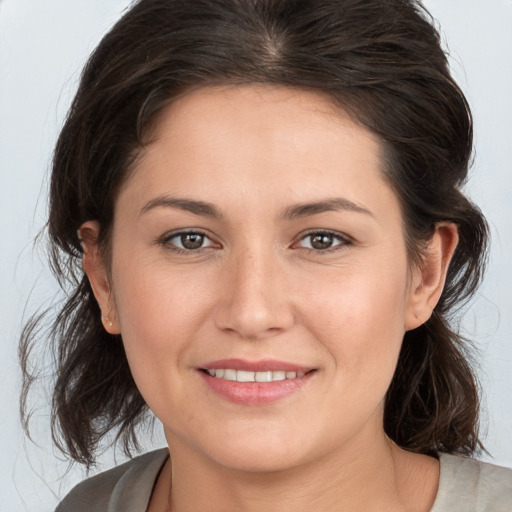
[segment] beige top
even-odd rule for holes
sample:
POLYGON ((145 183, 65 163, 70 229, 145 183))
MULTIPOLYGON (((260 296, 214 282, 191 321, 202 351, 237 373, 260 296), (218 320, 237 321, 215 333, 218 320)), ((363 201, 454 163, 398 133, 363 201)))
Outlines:
MULTIPOLYGON (((145 512, 147 508, 156 479, 168 456, 167 448, 145 454, 117 467, 88 479, 77 485, 65 498, 57 508, 55 512, 145 512)), ((440 480, 437 496, 431 512, 512 512, 512 470, 470 459, 446 454, 440 454, 440 480)))

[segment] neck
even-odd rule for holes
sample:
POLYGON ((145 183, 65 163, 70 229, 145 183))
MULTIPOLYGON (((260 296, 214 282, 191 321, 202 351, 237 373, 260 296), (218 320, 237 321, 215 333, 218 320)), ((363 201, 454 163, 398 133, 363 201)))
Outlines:
POLYGON ((264 510, 270 512, 309 512, 316 509, 325 512, 337 512, 359 510, 384 512, 389 511, 427 512, 435 499, 439 473, 437 461, 431 458, 406 452, 397 447, 383 433, 369 442, 352 442, 349 447, 325 455, 312 461, 279 471, 240 471, 220 466, 198 455, 175 440, 169 445, 173 447, 172 455, 162 473, 149 512, 178 512, 194 510, 254 512, 264 510))

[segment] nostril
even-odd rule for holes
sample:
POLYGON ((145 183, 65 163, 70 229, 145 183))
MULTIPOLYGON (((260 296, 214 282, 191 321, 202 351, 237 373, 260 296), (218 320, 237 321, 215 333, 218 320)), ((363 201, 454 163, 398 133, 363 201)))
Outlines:
POLYGON ((249 300, 242 298, 233 297, 224 303, 220 304, 215 314, 215 321, 218 328, 227 333, 236 335, 243 339, 250 340, 255 340, 275 336, 289 329, 294 323, 294 313, 284 304, 273 304, 262 297, 260 300, 249 300))

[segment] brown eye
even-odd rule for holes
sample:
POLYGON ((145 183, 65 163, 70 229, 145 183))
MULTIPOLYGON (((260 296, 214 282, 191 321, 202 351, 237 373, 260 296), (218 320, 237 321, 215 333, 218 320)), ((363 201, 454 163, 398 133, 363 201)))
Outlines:
POLYGON ((208 236, 200 232, 191 231, 189 232, 181 232, 165 238, 162 242, 166 245, 177 250, 186 251, 195 251, 206 248, 211 247, 215 245, 208 236))
POLYGON ((347 245, 349 242, 343 236, 330 232, 313 232, 303 237, 299 242, 300 247, 319 251, 331 249, 340 246, 347 245))
POLYGON ((205 236, 197 233, 188 233, 180 235, 180 241, 183 248, 190 250, 198 249, 202 246, 205 238, 205 236))
POLYGON ((319 234, 311 236, 311 245, 313 248, 318 250, 330 248, 333 243, 333 236, 329 234, 319 234))

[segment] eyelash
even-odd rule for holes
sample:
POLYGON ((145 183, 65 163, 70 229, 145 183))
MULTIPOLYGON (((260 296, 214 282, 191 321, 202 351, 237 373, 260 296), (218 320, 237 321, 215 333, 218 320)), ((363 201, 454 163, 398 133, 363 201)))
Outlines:
POLYGON ((179 255, 183 255, 187 256, 195 253, 199 253, 214 246, 215 244, 208 235, 204 232, 195 228, 194 230, 188 230, 180 231, 168 234, 161 238, 158 243, 166 247, 174 252, 179 255), (196 249, 189 249, 178 247, 175 243, 171 242, 174 239, 180 238, 187 235, 194 235, 198 236, 203 237, 203 242, 208 239, 211 244, 205 247, 200 247, 196 249))
MULTIPOLYGON (((320 254, 332 253, 339 250, 344 247, 352 245, 352 240, 345 235, 334 231, 324 230, 313 230, 301 235, 298 240, 291 245, 291 247, 320 254), (294 247, 309 238, 315 236, 326 236, 331 238, 333 242, 338 241, 336 245, 322 249, 317 249, 313 247, 294 247)), ((158 243, 168 248, 177 254, 187 256, 196 253, 196 254, 215 246, 216 245, 206 233, 200 230, 195 229, 193 230, 188 230, 171 233, 161 238, 158 243), (197 249, 190 249, 179 247, 171 241, 187 235, 194 235, 202 237, 203 241, 210 240, 210 245, 198 247, 197 249)))
POLYGON ((328 230, 312 230, 300 236, 299 240, 292 245, 295 245, 305 240, 314 236, 324 236, 331 237, 333 242, 338 241, 336 245, 323 249, 316 249, 313 247, 298 247, 301 249, 308 251, 312 251, 318 254, 326 254, 334 252, 339 250, 345 247, 352 245, 353 241, 347 236, 337 232, 328 230))

